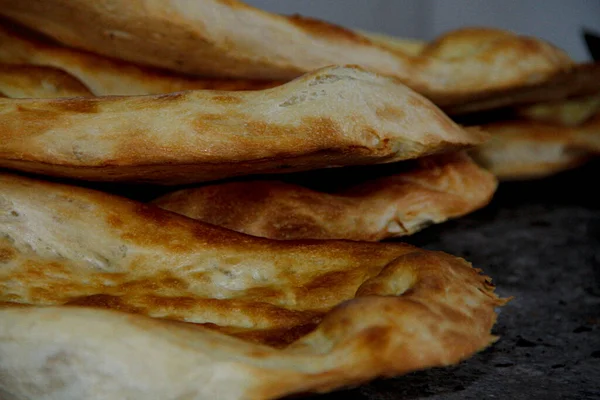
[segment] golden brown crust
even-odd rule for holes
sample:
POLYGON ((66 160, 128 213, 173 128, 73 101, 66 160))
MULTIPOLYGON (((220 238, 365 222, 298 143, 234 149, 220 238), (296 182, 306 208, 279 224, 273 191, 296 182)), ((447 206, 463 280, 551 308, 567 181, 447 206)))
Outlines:
POLYGON ((595 154, 600 154, 600 112, 598 112, 575 130, 572 143, 573 147, 591 152, 595 154))
POLYGON ((582 96, 559 100, 542 102, 517 108, 515 114, 521 118, 530 120, 556 124, 564 126, 577 126, 583 124, 597 114, 600 114, 600 91, 587 96, 582 96))
POLYGON ((449 115, 455 116, 512 106, 526 105, 554 101, 562 101, 567 98, 591 95, 600 92, 600 63, 585 63, 576 65, 569 69, 559 70, 547 76, 544 80, 528 82, 511 88, 504 88, 497 90, 482 90, 477 94, 466 96, 459 95, 453 98, 449 97, 443 102, 438 102, 439 106, 449 115))
POLYGON ((366 37, 358 33, 346 28, 323 21, 318 19, 295 14, 296 15, 284 16, 289 22, 307 33, 311 36, 324 37, 334 40, 345 41, 356 44, 370 45, 371 41, 366 37))
POLYGON ((69 400, 102 396, 106 398, 270 399, 293 393, 330 390, 367 381, 379 376, 393 376, 419 369, 459 362, 495 341, 490 331, 497 317, 493 309, 505 302, 497 298, 488 279, 461 259, 442 253, 420 250, 409 245, 331 241, 273 241, 244 235, 202 223, 153 207, 99 192, 4 174, 0 176, 0 242, 3 266, 0 270, 0 320, 0 357, 3 361, 0 388, 16 398, 29 398, 41 392, 49 399, 69 400), (147 318, 143 315, 214 326, 204 327, 147 318), (274 330, 296 328, 301 332, 273 336, 274 330), (39 307, 5 307, 14 303, 39 307))
POLYGON ((341 239, 375 241, 412 234, 429 225, 464 215, 484 206, 491 200, 497 183, 493 175, 480 168, 464 154, 459 153, 418 159, 412 168, 352 186, 336 193, 327 193, 295 184, 272 180, 223 183, 177 191, 156 199, 153 203, 162 208, 199 220, 251 235, 277 239, 341 239))
POLYGON ((16 65, 0 64, 0 93, 9 98, 50 98, 73 97, 90 97, 94 95, 79 81, 65 72, 57 69, 46 67, 40 67, 28 65, 16 65))
POLYGON ((358 64, 369 70, 401 79, 404 83, 441 105, 463 104, 473 96, 541 82, 572 66, 572 62, 565 53, 542 41, 492 29, 472 28, 448 33, 416 56, 392 50, 357 33, 323 22, 271 14, 237 2, 206 0, 199 2, 134 0, 127 2, 90 2, 86 0, 31 0, 24 2, 0 0, 0 13, 48 35, 68 45, 113 57, 122 57, 134 62, 191 74, 259 79, 290 79, 317 68, 337 64, 358 64), (461 51, 449 58, 444 48, 454 47, 459 42, 461 51))
POLYGON ((583 126, 577 127, 571 127, 535 121, 519 120, 491 123, 481 127, 493 136, 488 142, 470 151, 474 160, 489 170, 502 180, 509 180, 532 179, 544 177, 579 166, 591 158, 590 151, 594 150, 591 139, 580 139, 583 126))
POLYGON ((398 52, 402 54, 408 54, 414 56, 419 54, 427 44, 427 42, 421 40, 409 38, 402 38, 388 35, 376 32, 357 30, 357 32, 369 39, 372 43, 383 47, 393 52, 398 52))
POLYGON ((260 91, 235 92, 193 91, 151 96, 62 99, 58 100, 0 100, 2 123, 0 131, 0 166, 44 174, 91 180, 149 182, 169 185, 257 173, 279 173, 338 166, 386 163, 463 148, 483 142, 487 136, 481 132, 463 130, 429 101, 396 81, 352 67, 331 67, 319 70, 279 87, 260 91))
POLYGON ((426 45, 420 53, 423 56, 433 57, 438 59, 451 60, 455 60, 463 58, 473 52, 478 51, 487 46, 494 46, 506 39, 509 40, 515 36, 511 32, 497 29, 482 27, 466 27, 451 31, 442 35, 426 45))
POLYGON ((268 81, 239 79, 195 78, 137 65, 116 59, 107 58, 95 54, 66 47, 35 35, 27 29, 0 19, 0 63, 49 67, 64 71, 80 80, 97 96, 118 95, 141 95, 174 92, 184 90, 259 90, 280 85, 284 81, 268 81))

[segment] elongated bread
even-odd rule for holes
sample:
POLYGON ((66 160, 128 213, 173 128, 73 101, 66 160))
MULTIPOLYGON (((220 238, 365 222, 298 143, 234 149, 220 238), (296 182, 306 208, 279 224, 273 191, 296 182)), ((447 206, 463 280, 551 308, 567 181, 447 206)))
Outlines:
POLYGON ((202 90, 257 90, 280 85, 283 81, 266 81, 242 79, 197 78, 180 75, 152 68, 140 66, 116 59, 112 59, 87 52, 65 47, 36 35, 22 27, 11 24, 2 19, 0 23, 0 63, 15 64, 24 64, 51 67, 64 71, 80 80, 97 96, 116 95, 140 95, 164 93, 195 89, 202 90))
POLYGON ((43 393, 45 399, 123 399, 127 398, 188 399, 269 399, 297 392, 323 391, 424 368, 455 363, 488 346, 495 338, 489 333, 496 319, 494 308, 505 302, 496 297, 488 279, 461 259, 443 253, 420 250, 409 245, 331 241, 274 241, 244 235, 206 224, 146 205, 95 191, 4 174, 0 178, 0 253, 3 266, 0 273, 0 356, 2 368, 0 392, 12 399, 31 399, 43 393))
POLYGON ((94 95, 78 80, 63 71, 52 68, 27 65, 14 65, 0 64, 0 93, 3 97, 14 98, 50 98, 73 97, 90 97, 94 95))
POLYGON ((497 122, 482 126, 484 130, 490 133, 492 137, 488 142, 470 151, 470 153, 476 162, 488 169, 501 180, 516 180, 542 178, 581 165, 590 159, 593 152, 597 151, 598 138, 600 134, 600 125, 597 120, 592 120, 588 123, 575 127, 571 127, 537 121, 519 120, 497 122))
POLYGON ((348 165, 387 163, 460 148, 481 143, 487 136, 480 132, 464 130, 454 123, 429 101, 396 81, 355 68, 329 67, 312 73, 282 86, 262 91, 233 92, 193 91, 154 96, 32 100, 0 99, 0 166, 32 172, 90 180, 150 182, 169 185, 190 182, 198 182, 261 172, 278 173, 348 165))
POLYGON ((358 64, 371 71, 397 77, 409 86, 441 105, 460 104, 475 94, 542 82, 558 72, 571 67, 572 62, 565 53, 543 41, 493 29, 469 29, 452 32, 431 43, 417 56, 392 50, 386 45, 380 45, 357 33, 319 20, 297 16, 284 16, 267 13, 234 0, 211 0, 191 1, 175 0, 159 1, 145 0, 94 2, 86 0, 32 0, 24 1, 0 0, 0 13, 70 46, 138 63, 196 75, 261 79, 290 79, 317 68, 335 64, 358 64))
POLYGON ((251 235, 279 239, 343 239, 373 241, 413 234, 427 226, 464 215, 486 205, 494 194, 497 182, 493 175, 479 167, 466 155, 458 153, 419 159, 409 168, 397 166, 396 171, 381 177, 359 182, 336 193, 329 193, 312 189, 296 184, 272 180, 223 183, 177 191, 156 199, 153 203, 160 207, 199 220, 251 235))
POLYGON ((573 147, 585 150, 595 154, 596 155, 600 154, 600 112, 598 112, 574 130, 572 143, 573 147))
POLYGON ((417 39, 396 37, 380 33, 361 30, 357 30, 356 32, 366 37, 374 43, 384 47, 391 51, 415 56, 419 54, 427 44, 427 42, 417 39))
POLYGON ((523 119, 542 122, 555 125, 561 127, 570 127, 573 129, 564 129, 563 137, 567 138, 568 145, 574 148, 591 152, 591 153, 600 154, 600 92, 588 96, 578 97, 555 101, 536 104, 517 109, 517 114, 523 119))
POLYGON ((596 93, 586 96, 572 98, 555 101, 543 102, 518 108, 516 114, 523 119, 552 123, 564 126, 577 126, 582 124, 589 120, 595 115, 600 114, 600 90, 596 93))
POLYGON ((568 98, 575 97, 580 97, 597 94, 600 90, 600 62, 578 64, 569 69, 557 73, 541 82, 530 83, 501 90, 480 93, 464 99, 459 102, 439 104, 447 114, 455 116, 464 115, 476 112, 509 107, 532 105, 554 101, 561 102, 568 98))

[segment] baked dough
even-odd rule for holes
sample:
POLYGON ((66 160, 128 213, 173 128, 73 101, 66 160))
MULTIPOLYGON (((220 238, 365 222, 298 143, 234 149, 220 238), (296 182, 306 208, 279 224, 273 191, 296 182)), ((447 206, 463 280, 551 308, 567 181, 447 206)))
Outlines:
POLYGON ((356 30, 356 32, 366 37, 373 42, 373 43, 384 47, 391 51, 414 56, 419 54, 427 44, 427 42, 417 39, 396 37, 380 33, 361 30, 356 30))
POLYGON ((492 139, 471 152, 476 161, 490 170, 502 180, 541 178, 579 166, 600 153, 600 94, 597 92, 590 95, 540 103, 518 108, 505 120, 482 125, 481 128, 492 135, 492 139))
POLYGON ((461 116, 476 112, 529 105, 546 104, 550 102, 562 102, 566 99, 573 97, 579 98, 585 96, 600 93, 600 62, 578 64, 569 69, 557 73, 541 82, 524 84, 503 90, 487 92, 482 92, 463 101, 452 104, 447 103, 441 105, 446 113, 453 116, 461 116))
MULTIPOLYGON (((396 164, 388 167, 384 176, 371 175, 365 182, 354 181, 351 186, 331 193, 292 183, 273 180, 230 182, 180 190, 156 199, 153 203, 160 207, 199 220, 251 235, 279 239, 341 239, 375 241, 412 234, 432 224, 465 215, 484 206, 491 200, 498 183, 492 174, 477 166, 469 157, 462 153, 457 153, 418 159, 409 166, 396 164)), ((337 180, 335 175, 321 182, 319 186, 331 187, 337 180)), ((338 169, 334 172, 356 176, 355 170, 338 169)), ((322 172, 316 171, 314 175, 318 177, 322 172)))
POLYGON ((30 172, 88 180, 145 182, 169 185, 204 181, 256 173, 280 173, 339 166, 387 163, 463 148, 482 143, 488 136, 478 131, 462 129, 425 98, 392 79, 373 74, 356 67, 329 67, 314 72, 281 86, 261 91, 191 91, 152 96, 61 99, 0 99, 0 166, 30 172))
POLYGON ((0 94, 2 97, 15 98, 49 98, 72 97, 90 97, 94 95, 79 81, 63 71, 57 69, 46 67, 40 67, 28 65, 14 65, 0 64, 0 94))
POLYGON ((497 298, 488 279, 459 258, 402 244, 361 243, 346 241, 277 241, 251 237, 190 219, 152 206, 91 190, 4 174, 0 176, 0 302, 0 358, 2 362, 0 392, 12 399, 30 399, 43 395, 45 399, 272 399, 292 393, 323 392, 385 376, 395 376, 419 369, 456 363, 491 344, 496 339, 490 332, 496 318, 495 308, 506 301, 497 298))
MULTIPOLYGON (((23 63, 60 68, 75 76, 87 85, 97 95, 135 95, 152 94, 194 89, 242 90, 255 90, 281 85, 287 80, 273 80, 197 78, 137 65, 113 58, 109 58, 57 44, 7 20, 0 20, 0 62, 11 63, 23 63)), ((520 104, 526 104, 586 94, 598 89, 600 84, 600 69, 595 65, 583 64, 557 71, 539 82, 535 79, 501 88, 489 89, 489 83, 481 82, 481 91, 474 87, 467 91, 428 93, 426 87, 419 87, 449 114, 456 115, 520 104)), ((396 54, 401 58, 412 57, 412 62, 424 64, 422 59, 437 58, 453 63, 461 57, 474 56, 473 47, 488 45, 492 52, 507 53, 503 46, 514 47, 514 43, 504 43, 517 40, 505 32, 483 28, 468 28, 450 32, 432 43, 362 31, 356 32, 375 45, 396 54)))
POLYGON ((518 120, 495 122, 481 127, 493 136, 488 142, 470 151, 475 161, 489 170, 502 180, 517 180, 541 178, 581 165, 593 157, 593 153, 600 153, 600 118, 596 117, 579 126, 572 127, 543 122, 526 120, 518 120))
POLYGON ((600 113, 600 90, 596 93, 586 96, 571 98, 556 101, 544 102, 522 107, 516 110, 516 114, 523 119, 538 121, 556 124, 564 126, 577 126, 586 122, 596 115, 600 113))
POLYGON ((573 147, 586 150, 596 155, 600 155, 600 112, 598 112, 574 131, 572 142, 573 147))
POLYGON ((297 16, 283 16, 262 11, 235 0, 210 0, 194 1, 172 0, 159 1, 143 0, 114 0, 98 2, 86 0, 30 0, 26 1, 0 0, 0 13, 69 46, 137 63, 195 75, 275 80, 287 80, 328 65, 357 64, 371 71, 395 77, 440 105, 461 104, 471 97, 500 90, 543 82, 562 70, 571 68, 573 63, 564 52, 543 41, 495 29, 473 28, 450 32, 431 43, 417 56, 397 51, 390 51, 390 46, 379 44, 356 32, 318 20, 297 16))
POLYGON ((184 76, 157 69, 139 66, 128 62, 109 58, 71 48, 66 47, 34 34, 30 31, 0 18, 0 63, 49 67, 61 70, 75 77, 88 87, 96 96, 119 95, 137 95, 156 94, 189 90, 258 90, 281 85, 283 81, 267 81, 240 79, 197 78, 184 76))

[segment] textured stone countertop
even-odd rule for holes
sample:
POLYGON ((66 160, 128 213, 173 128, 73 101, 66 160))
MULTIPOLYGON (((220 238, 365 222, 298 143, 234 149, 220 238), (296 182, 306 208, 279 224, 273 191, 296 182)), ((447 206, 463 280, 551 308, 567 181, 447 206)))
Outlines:
POLYGON ((596 186, 600 181, 600 162, 540 181, 502 183, 493 202, 486 208, 464 218, 429 228, 406 240, 419 246, 444 251, 464 257, 493 278, 499 294, 516 298, 502 309, 494 332, 502 338, 490 348, 457 366, 418 372, 398 378, 378 381, 353 389, 306 398, 312 400, 373 400, 538 399, 600 399, 600 191, 596 186))

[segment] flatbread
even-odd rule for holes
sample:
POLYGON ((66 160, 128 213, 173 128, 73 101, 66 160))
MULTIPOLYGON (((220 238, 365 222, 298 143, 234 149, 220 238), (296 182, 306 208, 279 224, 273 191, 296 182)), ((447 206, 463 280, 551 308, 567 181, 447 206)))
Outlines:
POLYGON ((547 102, 536 104, 530 106, 519 108, 516 113, 523 119, 534 121, 538 121, 556 125, 563 127, 571 127, 571 130, 566 129, 563 136, 568 138, 569 146, 596 154, 600 154, 600 92, 587 96, 571 98, 559 101, 547 102))
POLYGON ((366 37, 374 43, 394 52, 398 52, 415 56, 419 54, 427 44, 428 42, 412 38, 406 38, 393 36, 380 33, 361 30, 356 30, 356 32, 366 37))
POLYGON ((600 137, 600 120, 596 118, 583 125, 572 127, 536 121, 518 120, 495 122, 481 127, 493 136, 488 142, 470 151, 471 155, 475 161, 489 170, 502 180, 517 180, 541 178, 579 166, 589 160, 598 149, 598 137, 600 137))
POLYGON ((112 1, 109 6, 86 0, 32 0, 26 1, 0 0, 0 13, 69 46, 128 61, 194 75, 256 79, 288 80, 327 65, 358 64, 371 71, 395 77, 440 105, 461 104, 474 95, 543 82, 557 73, 572 68, 573 62, 564 52, 543 41, 494 29, 475 28, 453 31, 431 43, 417 56, 390 49, 390 45, 381 45, 356 32, 318 20, 297 16, 283 16, 262 11, 235 0, 171 1, 112 1))
POLYGON ((202 90, 258 90, 281 85, 283 81, 266 81, 242 79, 224 79, 188 77, 153 68, 143 67, 130 63, 66 47, 34 34, 28 30, 10 23, 4 19, 0 19, 0 63, 49 67, 61 70, 77 78, 97 96, 118 95, 140 95, 164 93, 195 89, 202 90))
POLYGON ((578 64, 571 68, 559 71, 542 81, 529 82, 510 88, 495 90, 483 91, 468 98, 464 97, 462 102, 457 101, 458 97, 446 102, 437 103, 446 113, 455 117, 488 110, 559 101, 569 98, 596 94, 600 92, 600 63, 588 63, 578 64))
POLYGON ((600 113, 600 90, 599 92, 586 96, 565 99, 554 101, 548 101, 521 107, 516 109, 516 114, 523 119, 538 121, 557 124, 565 126, 577 126, 582 124, 589 120, 596 115, 600 113))
POLYGON ((65 72, 57 69, 46 67, 40 67, 28 65, 14 65, 0 64, 0 92, 4 97, 11 98, 50 98, 73 97, 90 97, 94 95, 79 81, 65 72))
POLYGON ((0 176, 0 254, 3 267, 0 271, 0 357, 0 393, 12 399, 46 398, 63 400, 149 398, 172 399, 270 399, 293 393, 328 391, 343 386, 359 384, 380 376, 395 376, 418 369, 453 364, 490 345, 496 338, 489 333, 496 319, 495 307, 505 303, 495 295, 490 280, 463 260, 443 253, 421 250, 408 245, 333 241, 276 241, 252 237, 189 219, 153 206, 86 189, 4 174, 0 176))
POLYGON ((574 131, 572 143, 573 147, 586 150, 596 155, 600 155, 600 112, 598 112, 574 131))
POLYGON ((386 163, 454 150, 482 143, 488 136, 478 131, 462 129, 426 99, 394 80, 373 74, 356 67, 328 67, 314 72, 282 86, 262 91, 193 91, 151 96, 31 100, 27 99, 0 99, 0 166, 30 172, 95 181, 131 181, 170 185, 205 181, 256 173, 280 173, 340 166, 386 163))
MULTIPOLYGON (((162 208, 199 220, 251 235, 276 239, 341 239, 375 241, 412 234, 432 224, 438 223, 467 214, 486 205, 490 201, 497 186, 496 180, 492 174, 479 167, 465 154, 458 153, 419 159, 409 168, 397 166, 391 174, 354 184, 334 193, 328 193, 296 184, 273 180, 233 182, 180 190, 158 198, 153 203, 162 208)), ((324 186, 330 186, 335 182, 320 182, 324 186)))

